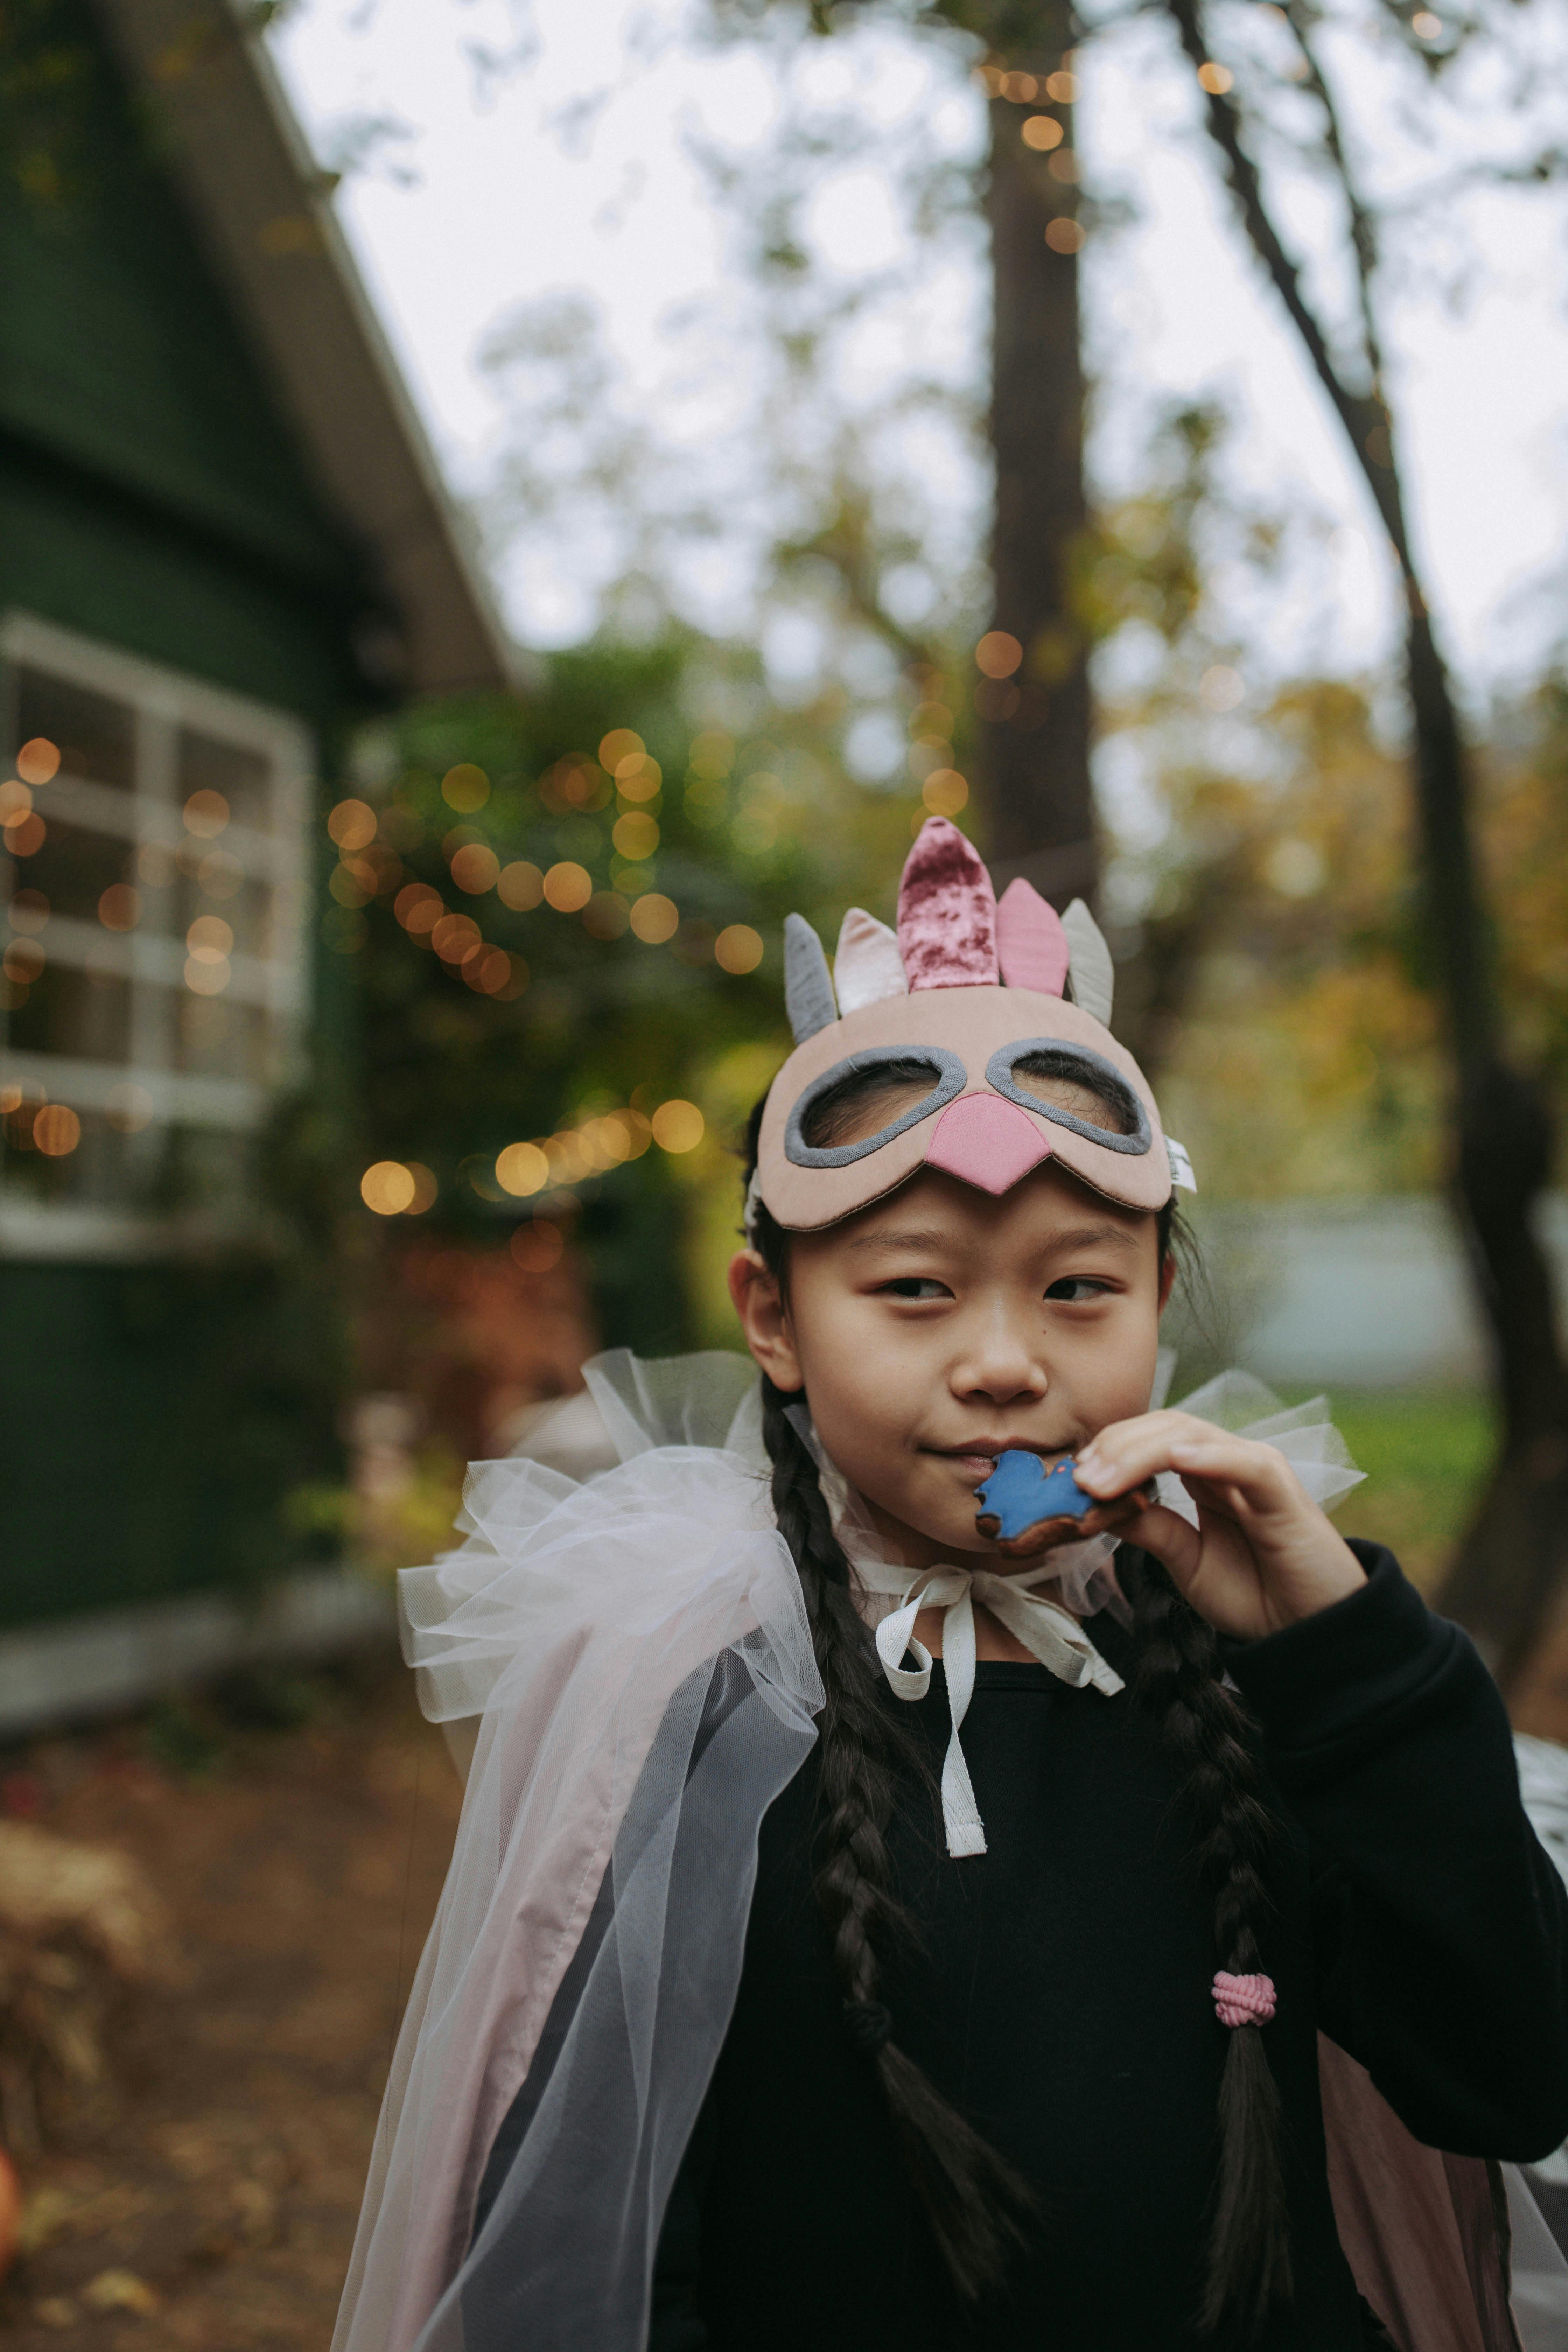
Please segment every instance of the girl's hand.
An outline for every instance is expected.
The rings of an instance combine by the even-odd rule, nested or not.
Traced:
[[[1179,1474],[1198,1511],[1198,1528],[1159,1504],[1125,1525],[1121,1534],[1163,1563],[1187,1601],[1218,1631],[1244,1640],[1258,1639],[1328,1607],[1365,1584],[1365,1572],[1321,1508],[1308,1496],[1285,1456],[1268,1444],[1243,1440],[1180,1411],[1163,1411],[1110,1424],[1075,1457],[1075,1475],[1088,1493],[1107,1501],[1165,1470]]]

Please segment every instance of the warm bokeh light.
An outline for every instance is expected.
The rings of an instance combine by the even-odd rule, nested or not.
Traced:
[[[192,992],[201,996],[215,996],[226,991],[231,977],[231,969],[226,960],[205,961],[188,957],[184,965],[183,977],[184,984]]]
[[[375,838],[377,821],[374,812],[362,800],[351,798],[339,803],[331,811],[327,819],[327,829],[330,836],[341,850],[352,852],[364,848]]]
[[[549,905],[558,912],[571,913],[579,911],[593,895],[593,881],[586,869],[575,862],[564,861],[552,866],[543,877],[542,894]]]
[[[512,960],[503,950],[491,946],[481,946],[479,950],[466,956],[461,964],[461,977],[477,993],[501,997],[507,991],[512,976]]]
[[[77,1112],[63,1104],[47,1104],[37,1112],[32,1124],[32,1139],[36,1149],[48,1158],[62,1157],[75,1150],[80,1140],[81,1124]]]
[[[1075,102],[1079,95],[1079,84],[1077,76],[1069,70],[1063,69],[1052,73],[1046,78],[1045,86],[1046,94],[1055,102],[1066,104]]]
[[[625,933],[628,923],[629,910],[626,899],[616,890],[595,892],[583,912],[584,925],[594,938],[606,940],[618,938]]]
[[[44,929],[49,920],[50,902],[43,892],[30,888],[14,892],[7,909],[9,923],[15,931],[28,935],[37,934]]]
[[[186,830],[197,838],[215,838],[226,827],[230,817],[229,804],[223,794],[214,790],[203,789],[192,794],[184,803],[184,821]]]
[[[661,788],[663,778],[660,764],[646,755],[633,755],[620,762],[616,772],[616,789],[622,798],[636,803],[647,802],[656,797]]]
[[[473,762],[459,762],[446,772],[441,784],[442,797],[449,806],[460,813],[472,813],[482,807],[490,796],[490,782],[485,772]]]
[[[1046,115],[1035,115],[1025,119],[1021,134],[1025,143],[1037,152],[1046,152],[1059,146],[1064,135],[1063,127],[1055,118]]]
[[[1443,31],[1442,18],[1431,11],[1419,10],[1411,18],[1411,27],[1418,38],[1431,42],[1440,37]]]
[[[129,884],[111,885],[102,892],[98,902],[98,919],[109,929],[118,932],[129,931],[135,927],[140,918],[141,906],[138,893]]]
[[[727,775],[733,762],[734,753],[734,740],[726,730],[709,729],[701,731],[694,738],[690,746],[689,764],[693,773],[704,779],[717,781]]]
[[[1080,165],[1076,152],[1064,147],[1059,149],[1049,157],[1047,168],[1051,177],[1066,185],[1076,185],[1080,178]]]
[[[694,1104],[682,1098],[673,1098],[658,1106],[653,1114],[651,1121],[653,1139],[666,1152],[680,1155],[694,1149],[701,1142],[705,1130],[705,1121],[700,1109]]]
[[[361,1193],[365,1204],[379,1215],[388,1216],[400,1213],[411,1208],[417,1193],[417,1182],[410,1168],[398,1161],[384,1160],[374,1163],[366,1170],[361,1181]]]
[[[234,933],[228,923],[216,916],[200,916],[192,923],[186,934],[185,943],[188,954],[198,962],[218,963],[227,959],[234,948]]]
[[[921,797],[926,810],[931,814],[953,818],[967,805],[970,795],[969,786],[962,774],[951,767],[934,770],[927,778],[922,787]]]
[[[644,812],[633,810],[620,816],[614,826],[612,836],[616,849],[624,857],[633,860],[646,859],[658,848],[660,830],[656,820]]]
[[[498,1157],[495,1169],[497,1181],[506,1192],[515,1196],[525,1197],[544,1189],[550,1180],[549,1162],[543,1150],[533,1142],[518,1142],[505,1148]]]
[[[16,756],[16,769],[19,779],[27,785],[41,785],[52,781],[58,772],[61,762],[59,749],[48,739],[37,736],[24,743]]]
[[[413,1194],[403,1213],[416,1215],[424,1213],[434,1205],[438,1194],[438,1184],[433,1171],[422,1163],[406,1162],[406,1172],[413,1182]]]
[[[458,848],[450,859],[451,877],[458,887],[468,895],[481,895],[495,887],[500,877],[500,863],[493,850],[484,845],[472,843]]]
[[[722,929],[714,943],[714,957],[721,969],[733,974],[744,974],[754,970],[763,958],[763,944],[761,935],[751,926],[737,924]]]
[[[500,870],[497,886],[501,901],[515,911],[528,911],[538,906],[543,895],[543,876],[536,866],[527,861],[513,861]]]
[[[1203,89],[1211,95],[1226,95],[1233,88],[1235,78],[1232,71],[1220,63],[1211,60],[1205,63],[1198,68],[1198,79]]]
[[[46,955],[41,946],[31,939],[20,939],[8,943],[0,961],[0,970],[7,981],[26,986],[29,985],[40,976],[46,966]]]
[[[1034,100],[1037,93],[1038,85],[1036,77],[1028,73],[1016,70],[1005,72],[1001,77],[1000,94],[1013,103],[1028,103]]]
[[[152,1122],[155,1108],[153,1097],[146,1088],[133,1082],[122,1082],[110,1089],[105,1103],[105,1116],[109,1124],[119,1132],[129,1135],[142,1131]]]
[[[598,755],[601,765],[613,775],[621,761],[642,754],[646,748],[641,737],[629,729],[616,729],[605,734],[599,746]]]
[[[646,944],[660,944],[669,940],[679,928],[679,915],[675,902],[662,893],[649,892],[638,897],[631,907],[630,927],[636,936]]]
[[[461,963],[469,951],[482,944],[478,925],[467,915],[448,913],[437,921],[430,933],[430,943],[442,961],[450,963]]]
[[[1002,631],[991,631],[982,636],[975,648],[975,664],[984,677],[994,679],[1008,678],[1018,669],[1023,658],[1023,646],[1016,636]]]
[[[7,824],[4,830],[4,844],[6,850],[17,858],[26,858],[37,855],[46,841],[47,829],[43,818],[34,812],[17,817]]]
[[[1049,221],[1045,231],[1045,240],[1051,249],[1065,255],[1072,255],[1080,251],[1086,240],[1086,234],[1082,226],[1076,219],[1063,215]]]
[[[427,885],[413,882],[399,891],[394,902],[394,912],[405,929],[416,938],[426,940],[445,911],[444,903],[438,893]]]
[[[9,826],[33,812],[32,793],[26,784],[14,777],[0,782],[0,825]]]
[[[525,1274],[538,1274],[551,1271],[559,1262],[564,1250],[561,1228],[548,1218],[536,1217],[516,1228],[510,1244],[510,1254],[518,1268]]]

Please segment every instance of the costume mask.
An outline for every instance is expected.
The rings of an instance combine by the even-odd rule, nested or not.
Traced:
[[[1196,1190],[1185,1151],[1164,1138],[1152,1094],[1134,1060],[1110,1034],[1113,966],[1101,934],[1079,899],[1061,918],[1023,878],[1014,880],[997,902],[987,870],[968,840],[946,818],[931,817],[921,829],[902,871],[896,934],[858,908],[845,917],[832,977],[817,934],[796,914],[785,919],[785,998],[796,1045],[769,1092],[760,1134],[755,1194],[784,1229],[810,1232],[836,1223],[886,1195],[922,1166],[934,1166],[999,1196],[1050,1156],[1105,1197],[1135,1210],[1158,1211],[1169,1200],[1173,1183]],[[856,1141],[812,1143],[812,1113],[847,1079],[913,1060],[930,1072],[930,1090]],[[1063,1108],[1029,1085],[1082,1087],[1098,1099],[1085,1109]]]

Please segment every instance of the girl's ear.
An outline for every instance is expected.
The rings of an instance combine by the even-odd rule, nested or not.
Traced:
[[[777,1277],[769,1271],[758,1252],[748,1249],[736,1253],[727,1268],[730,1294],[748,1347],[759,1366],[779,1390],[794,1392],[804,1388],[804,1379],[794,1347],[787,1309]]]
[[[1160,1313],[1164,1312],[1178,1272],[1174,1254],[1168,1255],[1160,1273],[1158,1301]]]

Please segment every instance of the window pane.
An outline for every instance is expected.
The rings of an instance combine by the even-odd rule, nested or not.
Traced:
[[[235,822],[263,831],[271,825],[271,767],[264,754],[189,730],[181,730],[179,760],[179,790],[182,805],[197,791],[218,793],[227,805],[229,817]]]
[[[0,1123],[5,1196],[31,1202],[93,1206],[139,1207],[144,1205],[152,1165],[146,1150],[148,1135],[130,1136],[100,1113],[81,1110],[62,1130],[57,1108],[54,1129],[39,1124],[40,1105],[32,1101]],[[37,1129],[47,1149],[40,1149],[34,1131]]]
[[[43,820],[44,840],[29,856],[16,860],[16,888],[43,892],[51,914],[95,922],[104,921],[108,929],[121,931],[136,927],[142,910],[140,893],[127,893],[122,886],[135,883],[134,852],[129,844],[50,818]],[[117,896],[104,904],[104,893],[115,889]]]
[[[182,990],[177,1016],[177,1066],[185,1073],[265,1081],[269,1077],[268,1024],[265,1008],[217,996],[205,997]]]
[[[123,703],[40,670],[23,666],[18,670],[17,745],[40,736],[53,742],[61,754],[61,774],[127,790],[133,788],[135,770],[135,726],[133,711]]]
[[[131,1032],[131,990],[123,978],[72,969],[50,960],[36,977],[9,991],[8,1042],[16,1051],[68,1056],[100,1063],[121,1063],[129,1057]]]
[[[218,916],[233,931],[233,952],[264,958],[275,951],[270,929],[274,894],[269,885],[247,874],[231,854],[216,847],[196,857],[187,846],[178,853],[182,881],[179,901],[179,926],[184,931],[200,915]]]

